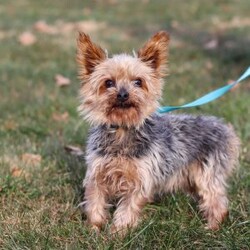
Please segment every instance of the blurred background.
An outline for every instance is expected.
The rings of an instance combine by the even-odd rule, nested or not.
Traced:
[[[208,1],[154,0],[106,0],[100,1],[70,0],[37,1],[33,0],[0,0],[0,206],[0,246],[4,249],[19,249],[61,248],[65,247],[91,249],[103,248],[114,249],[121,247],[143,249],[151,248],[155,249],[184,248],[224,247],[226,249],[247,249],[250,239],[249,230],[250,150],[250,84],[248,80],[217,101],[198,108],[189,109],[184,112],[220,116],[233,125],[242,141],[241,168],[233,178],[230,190],[231,206],[231,215],[224,229],[218,234],[204,232],[195,204],[179,193],[177,199],[170,195],[161,205],[149,206],[146,210],[147,220],[135,234],[131,233],[126,239],[111,242],[106,234],[94,239],[82,222],[80,214],[76,207],[82,196],[81,181],[84,176],[85,168],[80,149],[84,149],[88,126],[77,114],[79,81],[77,77],[77,66],[75,60],[77,35],[79,30],[89,34],[95,42],[108,50],[110,55],[121,52],[132,53],[133,48],[136,52],[149,37],[159,30],[167,30],[171,37],[169,56],[169,75],[166,79],[162,105],[180,105],[193,100],[210,91],[233,81],[250,65],[250,0],[212,0]]]

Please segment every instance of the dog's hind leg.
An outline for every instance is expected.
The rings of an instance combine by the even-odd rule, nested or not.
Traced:
[[[207,161],[200,166],[193,170],[192,176],[196,187],[196,191],[199,197],[199,205],[200,209],[204,216],[207,221],[207,228],[210,229],[215,230],[219,229],[219,226],[227,215],[228,213],[228,200],[226,190],[226,183],[227,175],[219,169],[223,170],[223,167],[219,165],[213,157],[210,157]]]

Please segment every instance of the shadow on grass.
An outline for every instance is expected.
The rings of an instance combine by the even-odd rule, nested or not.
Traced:
[[[84,190],[83,185],[82,185],[86,170],[86,166],[84,161],[84,157],[83,156],[79,156],[71,155],[67,152],[65,152],[62,157],[63,163],[70,175],[70,182],[74,190],[76,195],[74,196],[76,197],[74,202],[75,202],[77,206],[79,203],[83,201],[84,194]],[[64,151],[66,150],[64,149],[63,149]]]
[[[75,197],[74,202],[77,206],[81,201],[82,203],[84,192],[83,186],[82,184],[84,176],[85,176],[86,168],[84,157],[84,153],[82,150],[80,155],[75,155],[67,149],[67,148],[63,143],[59,141],[54,139],[49,141],[48,146],[44,147],[47,149],[42,153],[47,156],[46,157],[51,159],[55,161],[55,164],[57,169],[61,169],[65,172],[69,173],[69,180],[68,180],[72,187],[75,193]]]

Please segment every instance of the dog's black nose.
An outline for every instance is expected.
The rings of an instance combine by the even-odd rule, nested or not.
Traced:
[[[128,100],[129,96],[129,94],[125,88],[121,88],[117,95],[117,99],[122,102],[126,102],[124,101]]]

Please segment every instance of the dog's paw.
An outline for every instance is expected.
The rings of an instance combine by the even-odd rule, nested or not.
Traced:
[[[128,232],[129,227],[128,229],[128,227],[124,227],[112,225],[110,228],[110,233],[112,237],[113,238],[117,237],[121,237],[121,238],[125,237]]]

